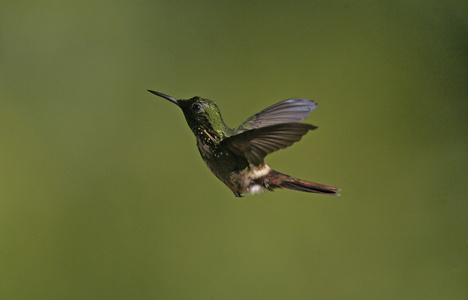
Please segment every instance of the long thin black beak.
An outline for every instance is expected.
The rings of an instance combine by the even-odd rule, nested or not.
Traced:
[[[177,106],[178,104],[178,99],[175,98],[165,94],[151,90],[147,90],[150,92],[158,96],[166,99],[176,104]]]

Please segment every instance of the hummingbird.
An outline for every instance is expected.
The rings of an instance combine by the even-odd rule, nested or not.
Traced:
[[[271,106],[252,116],[233,130],[224,123],[219,109],[215,102],[197,96],[186,100],[180,99],[152,90],[148,91],[173,103],[180,107],[190,128],[195,136],[198,149],[204,161],[213,174],[231,190],[237,198],[247,194],[263,193],[266,189],[270,191],[279,188],[283,188],[298,191],[339,196],[340,189],[335,187],[298,179],[271,169],[264,161],[265,156],[273,152],[287,147],[298,141],[309,131],[318,128],[312,125],[301,123],[317,107],[317,103],[308,99],[296,98],[285,100]]]

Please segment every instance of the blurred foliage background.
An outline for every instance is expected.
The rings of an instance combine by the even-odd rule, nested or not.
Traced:
[[[69,2],[46,0],[38,1],[5,1],[0,4],[0,299],[466,299],[468,295],[467,115],[468,107],[468,5],[466,1],[96,1]],[[178,107],[145,91],[150,88],[182,99],[199,95],[217,102],[228,124],[234,127],[251,115],[278,101],[294,97],[311,98],[320,104],[307,121],[320,127],[290,148],[268,156],[267,161],[275,169],[302,178],[343,188],[342,197],[331,197],[283,190],[239,199],[210,173],[200,158],[193,137]]]

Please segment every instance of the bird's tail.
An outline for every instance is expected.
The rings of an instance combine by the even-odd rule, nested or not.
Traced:
[[[272,170],[265,176],[269,181],[269,189],[280,188],[278,187],[293,190],[305,192],[324,194],[335,196],[340,196],[339,192],[340,190],[339,188],[311,182],[295,178],[291,176],[279,172]]]

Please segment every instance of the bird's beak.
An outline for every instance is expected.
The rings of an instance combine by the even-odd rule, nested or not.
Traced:
[[[178,104],[178,99],[175,98],[162,93],[151,90],[147,90],[150,92],[158,96],[166,99],[176,104],[177,106]]]

